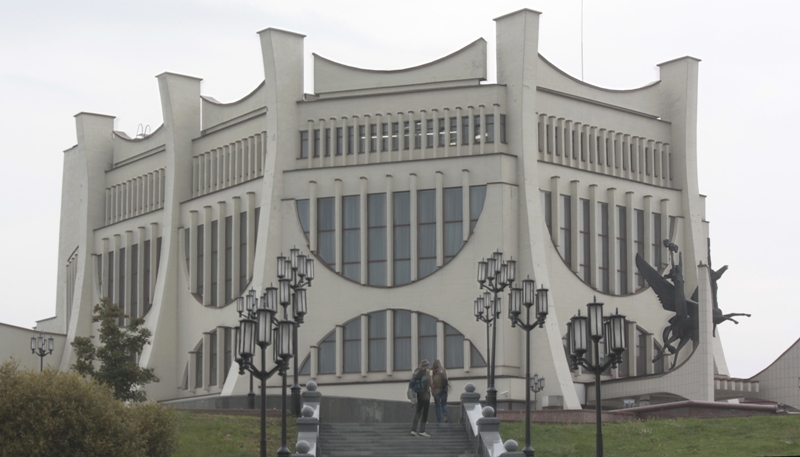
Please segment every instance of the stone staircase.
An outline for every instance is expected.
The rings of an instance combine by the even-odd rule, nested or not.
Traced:
[[[426,431],[431,437],[417,437],[410,435],[410,422],[408,423],[340,423],[320,425],[319,445],[322,457],[477,457],[469,440],[463,424],[448,423],[444,424],[428,423]]]

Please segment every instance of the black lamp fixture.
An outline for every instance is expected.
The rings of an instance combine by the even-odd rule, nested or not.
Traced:
[[[523,280],[521,288],[511,288],[509,296],[509,317],[513,327],[519,327],[526,332],[526,386],[531,386],[530,359],[530,332],[536,328],[542,328],[549,311],[548,296],[548,289],[541,287],[536,291],[535,280],[528,278]],[[522,451],[526,456],[530,457],[534,456],[534,450],[531,446],[530,433],[530,396],[531,388],[526,388],[526,439],[525,446]],[[535,305],[535,320],[531,322],[531,308]],[[522,313],[522,305],[526,309],[524,322],[520,317]],[[544,385],[544,377],[541,381],[542,389]],[[536,380],[538,385],[538,374]]]
[[[279,287],[279,301],[285,310],[291,303],[291,319],[295,324],[295,331],[293,335],[293,347],[295,351],[293,365],[293,382],[291,388],[292,412],[296,417],[300,417],[302,404],[301,395],[301,388],[299,384],[298,356],[296,351],[298,346],[297,339],[298,335],[297,330],[304,322],[304,318],[307,313],[307,301],[306,288],[311,287],[311,283],[314,278],[314,260],[308,256],[301,254],[299,249],[295,247],[290,250],[288,258],[282,255],[277,257],[277,275]]]
[[[261,400],[261,430],[260,457],[267,457],[266,436],[266,381],[276,373],[280,373],[283,379],[282,386],[283,409],[282,422],[282,445],[277,455],[290,456],[289,450],[286,446],[286,372],[294,352],[292,345],[294,339],[295,323],[286,319],[286,312],[281,320],[276,319],[277,309],[277,288],[268,286],[260,299],[256,295],[255,289],[251,289],[245,297],[237,297],[237,309],[240,319],[236,342],[236,361],[240,366],[239,374],[243,375],[247,371],[261,382],[260,388]],[[266,370],[266,350],[271,344],[273,348],[273,359],[275,366],[270,370]],[[257,345],[260,349],[260,366],[256,367],[254,360]]]
[[[53,336],[47,336],[44,332],[39,332],[38,336],[32,336],[30,345],[32,353],[38,355],[40,358],[40,372],[43,371],[43,358],[47,355],[52,354],[54,350],[54,340]]]
[[[495,386],[496,338],[497,329],[496,322],[501,313],[502,306],[500,294],[506,289],[512,287],[516,277],[516,263],[513,259],[503,262],[503,252],[496,251],[488,258],[478,262],[477,279],[481,289],[486,291],[474,301],[474,314],[477,321],[483,321],[487,327],[487,384],[486,405],[492,407],[496,412],[496,404],[497,392]]]
[[[600,374],[610,367],[615,369],[622,361],[622,354],[626,348],[626,318],[617,311],[607,318],[603,316],[603,303],[598,303],[595,297],[592,303],[587,304],[587,316],[581,316],[579,309],[577,315],[573,316],[568,324],[568,348],[572,362],[571,369],[576,370],[579,365],[594,373],[595,377],[596,427],[596,456],[603,457],[603,446],[601,412],[602,404],[601,398],[600,379]],[[600,340],[606,341],[606,349],[605,360],[601,364],[599,345]],[[593,343],[594,355],[591,361],[584,356],[589,349],[588,342],[590,338]]]

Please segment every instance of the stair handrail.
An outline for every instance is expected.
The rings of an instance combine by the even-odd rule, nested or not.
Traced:
[[[303,406],[301,410],[301,417],[297,419],[297,424],[298,436],[295,448],[296,452],[292,457],[315,457],[321,454],[318,446],[319,436],[319,422],[321,398],[321,393],[317,391],[317,384],[313,381],[309,381],[306,385],[306,391],[302,393]]]
[[[482,456],[491,457],[521,457],[525,454],[518,451],[518,444],[514,439],[503,442],[499,432],[500,420],[495,417],[495,410],[489,406],[481,408],[480,399],[480,394],[476,393],[474,384],[468,383],[465,387],[465,392],[461,396],[463,415],[467,434],[474,445],[477,453]]]

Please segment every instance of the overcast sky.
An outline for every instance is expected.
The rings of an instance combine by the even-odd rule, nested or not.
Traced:
[[[261,1],[249,0],[27,1],[0,0],[0,209],[0,235],[3,257],[0,268],[0,322],[25,327],[54,314],[63,151],[76,144],[74,115],[84,111],[116,116],[116,128],[134,136],[139,124],[155,130],[162,122],[156,75],[168,71],[203,78],[202,93],[228,103],[250,93],[264,79],[257,30],[274,27],[305,34],[306,72],[311,74],[311,52],[350,65],[375,69],[394,69],[417,65],[442,57],[483,36],[489,43],[490,81],[494,82],[494,18],[527,7],[541,12],[540,52],[563,71],[590,83],[614,89],[635,88],[658,79],[657,63],[689,55],[700,59],[698,144],[700,189],[707,199],[715,268],[731,265],[720,282],[719,301],[723,312],[752,312],[753,318],[721,325],[720,332],[732,377],[750,377],[768,365],[799,337],[797,306],[800,302],[800,281],[794,268],[800,255],[795,228],[800,227],[795,189],[800,178],[799,108],[800,30],[796,23],[800,2],[771,0],[757,2],[693,0],[585,0],[582,13],[581,0],[492,1]],[[313,91],[312,80],[306,77],[306,92]]]

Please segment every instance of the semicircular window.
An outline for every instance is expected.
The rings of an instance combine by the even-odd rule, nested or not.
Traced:
[[[413,370],[415,361],[425,359],[432,360],[440,359],[447,369],[485,367],[486,363],[479,350],[454,327],[430,315],[423,313],[413,313],[408,310],[381,310],[357,317],[345,323],[339,333],[334,329],[316,344],[316,366],[313,371],[314,375],[321,374],[408,371]],[[301,365],[300,374],[312,375],[311,358],[309,354]],[[415,336],[417,343],[417,356],[412,358],[412,340]],[[438,343],[440,337],[444,343],[444,354],[438,354]],[[412,319],[417,319],[417,335],[412,334]],[[367,326],[367,340],[362,339],[362,326]],[[342,354],[337,354],[337,347],[341,347]],[[366,349],[366,359],[361,359]],[[337,345],[338,338],[341,344]]]
[[[410,191],[368,194],[364,205],[360,195],[348,195],[341,198],[341,214],[337,220],[335,197],[296,200],[296,206],[301,228],[320,261],[341,276],[360,284],[383,287],[400,286],[422,279],[432,274],[455,257],[473,231],[482,211],[486,193],[486,185],[470,186],[467,193],[462,187],[443,188],[440,196],[435,189],[416,190],[416,215],[411,212],[412,195]],[[442,218],[437,217],[437,201],[440,197],[442,204]],[[316,211],[316,225],[311,227],[311,211]],[[442,245],[437,245],[437,233],[443,233]],[[337,259],[337,244],[341,249],[341,257]],[[437,259],[441,252],[443,263],[439,265]],[[417,238],[411,237],[412,229],[416,230]],[[337,226],[341,228],[341,236],[337,237]],[[468,215],[463,211],[468,201]],[[412,265],[412,259],[416,259],[416,265]]]

